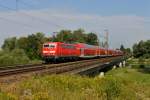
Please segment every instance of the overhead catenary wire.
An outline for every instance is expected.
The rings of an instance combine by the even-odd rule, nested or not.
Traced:
[[[106,34],[106,36],[100,34],[97,34],[97,32],[93,32],[96,33],[99,39],[99,43],[101,39],[100,38],[103,38],[103,42],[101,44],[104,47],[108,48],[109,47],[109,43],[108,43],[108,35]],[[19,0],[19,2],[28,7],[35,7],[36,8],[34,5],[31,5],[30,4],[23,1],[23,0]],[[44,14],[47,14],[47,12],[45,12]],[[52,14],[51,16],[53,16]],[[43,13],[43,10],[42,13]],[[57,17],[57,16],[54,16]],[[105,32],[108,33],[108,32]],[[71,20],[71,19],[70,19]],[[106,31],[106,30],[105,30]],[[100,43],[99,44],[100,44]]]
[[[36,28],[32,25],[31,25],[21,22],[14,20],[10,19],[0,16],[0,20],[2,20],[15,24],[25,26],[26,28],[30,28],[31,29]]]
[[[35,28],[34,26],[27,24],[15,21],[15,20],[8,19],[0,16],[0,20],[3,20],[14,24],[21,25],[28,28],[32,29]]]
[[[7,19],[7,18],[0,16],[0,20],[2,20],[27,27],[27,28],[34,28],[34,26],[30,25],[29,24],[23,23],[22,22],[19,22],[11,19]],[[4,6],[0,6],[0,7],[4,7]],[[7,8],[7,9],[10,9],[10,8]],[[3,0],[2,0],[3,1]],[[6,8],[6,7],[5,7]]]
[[[26,2],[23,0],[19,0],[20,3],[27,7],[36,8],[37,8],[37,5],[30,4]],[[51,14],[52,15],[48,14],[47,13],[47,12],[43,10],[40,12],[40,13],[49,15],[54,17],[58,19],[59,21],[59,17]],[[72,24],[72,23],[76,22],[74,20],[70,19],[68,19],[67,22],[63,22],[65,23],[69,23],[68,22]],[[101,35],[98,35],[101,37],[105,39],[105,36]],[[38,2],[37,0],[36,2]],[[39,6],[40,6],[40,5],[39,4]],[[63,19],[63,21],[64,21],[64,20]],[[62,25],[61,24],[61,26],[62,26]],[[96,33],[96,32],[95,31],[95,33]]]
[[[52,25],[52,24],[56,26],[56,27],[63,28],[64,30],[64,26],[56,24],[52,22],[51,22],[48,20],[35,16],[31,15],[28,13],[24,12],[20,10],[19,9],[18,5],[19,7],[19,3],[20,3],[26,6],[33,8],[34,6],[25,2],[22,0],[16,0],[16,8],[11,8],[4,5],[0,4],[0,7],[5,8],[12,11],[16,11],[16,13],[20,13],[21,15],[26,16],[41,23],[47,24],[50,25],[48,24]],[[28,27],[28,26],[32,26],[30,25],[25,24],[23,23],[19,23],[23,25],[24,25]],[[99,36],[104,38],[104,36],[99,35]],[[48,13],[43,13],[46,14]],[[10,21],[13,22],[15,21]],[[53,16],[52,14],[51,16]],[[16,22],[18,23],[20,22]]]
[[[64,26],[60,25],[50,22],[48,21],[50,20],[43,19],[39,17],[27,14],[28,13],[23,13],[26,14],[28,16],[33,17],[31,18],[35,18],[40,21],[43,21],[44,23],[56,25],[54,26],[61,28],[66,28]],[[18,4],[19,2],[26,6],[33,8],[34,7],[35,9],[35,6],[29,4],[21,0],[18,0]],[[22,12],[21,11],[21,13],[22,13]]]
[[[28,3],[23,1],[24,0],[19,0],[20,3],[27,7],[35,8],[36,9],[37,8],[36,5],[32,5]],[[73,20],[69,19],[66,23],[70,22],[68,23],[72,24],[72,22],[75,22]],[[58,16],[52,15],[47,15],[58,19],[59,19]],[[47,12],[43,10],[42,11],[38,11],[43,14],[47,14]],[[61,27],[65,28],[62,24]],[[60,26],[60,25],[59,24],[59,26]]]
[[[16,0],[16,11],[18,11],[18,0]]]
[[[5,6],[1,4],[0,3],[0,7],[5,8],[12,11],[17,11],[18,14],[19,13],[23,15],[38,21],[39,22],[46,24],[48,24],[52,25],[52,24],[56,26],[56,27],[63,28],[65,28],[63,26],[55,24],[56,23],[49,22],[49,20],[47,20],[40,18],[36,16],[31,15],[24,12],[22,12],[18,10],[18,11],[16,9]]]
[[[36,8],[35,6],[27,3],[22,0],[19,0],[19,2],[27,7]]]

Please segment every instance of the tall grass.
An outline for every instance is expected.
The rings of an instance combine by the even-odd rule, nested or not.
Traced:
[[[93,78],[77,76],[75,75],[49,75],[41,77],[42,76],[34,76],[28,79],[21,82],[13,83],[14,84],[5,85],[1,86],[0,93],[0,97],[5,100],[34,100],[149,100],[150,98],[150,74],[145,73],[141,72],[137,69],[126,67],[128,68],[119,68],[115,70],[113,70],[109,72],[103,77],[98,77],[98,76]]]
[[[130,88],[136,88],[133,86],[128,84],[134,84],[132,83],[127,83],[131,81],[129,80],[122,80],[118,77],[115,77],[108,75],[106,77],[102,78],[97,77],[93,78],[83,77],[78,76],[60,75],[53,75],[49,76],[39,77],[36,76],[31,78],[31,79],[23,81],[23,82],[7,86],[8,87],[3,87],[3,92],[7,98],[13,98],[19,100],[27,100],[25,99],[34,100],[112,100],[119,99],[121,100],[125,98],[125,100],[133,100],[137,98],[136,94],[137,93]]]
[[[58,100],[80,100],[93,99],[97,100],[102,99],[111,99],[116,98],[120,96],[121,89],[120,86],[121,86],[119,82],[115,81],[117,80],[113,78],[102,78],[104,79],[97,78],[93,78],[95,79],[85,77],[60,75],[59,76],[53,75],[52,76],[38,77],[33,77],[32,79],[22,82],[19,84],[10,86],[5,89],[5,93],[10,93],[13,95],[9,97],[17,97],[18,100],[23,98],[30,99],[41,100],[45,99]],[[14,88],[16,89],[14,92]]]

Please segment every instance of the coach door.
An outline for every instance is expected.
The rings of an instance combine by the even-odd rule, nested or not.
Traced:
[[[60,44],[59,49],[59,56],[62,57],[63,57],[64,53],[63,55],[63,49],[64,45],[63,47],[64,44]]]
[[[80,49],[81,55],[82,56],[84,56],[84,48],[82,48]]]

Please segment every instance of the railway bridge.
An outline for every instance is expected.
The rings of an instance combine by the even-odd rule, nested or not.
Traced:
[[[129,57],[123,56],[119,57],[115,57],[110,60],[106,61],[108,60],[104,61],[100,62],[101,63],[94,64],[90,66],[90,65],[84,68],[79,69],[71,71],[72,72],[68,72],[66,73],[76,74],[85,75],[92,76],[99,75],[97,74],[103,75],[104,72],[108,70],[113,68],[114,69],[118,67],[124,67],[126,64],[126,59]]]

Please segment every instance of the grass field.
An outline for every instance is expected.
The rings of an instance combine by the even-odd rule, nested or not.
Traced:
[[[128,61],[130,65],[129,65],[124,68],[120,68],[114,69],[108,72],[107,73],[104,77],[100,77],[98,76],[89,78],[89,77],[74,76],[66,75],[51,75],[41,77],[35,76],[27,80],[25,80],[21,82],[17,82],[12,84],[6,85],[1,85],[0,90],[0,100],[150,100],[150,74],[149,70],[150,68],[148,64],[145,66],[141,68],[141,63],[139,63],[135,58],[133,62],[132,59]],[[137,65],[132,66],[134,62]]]

